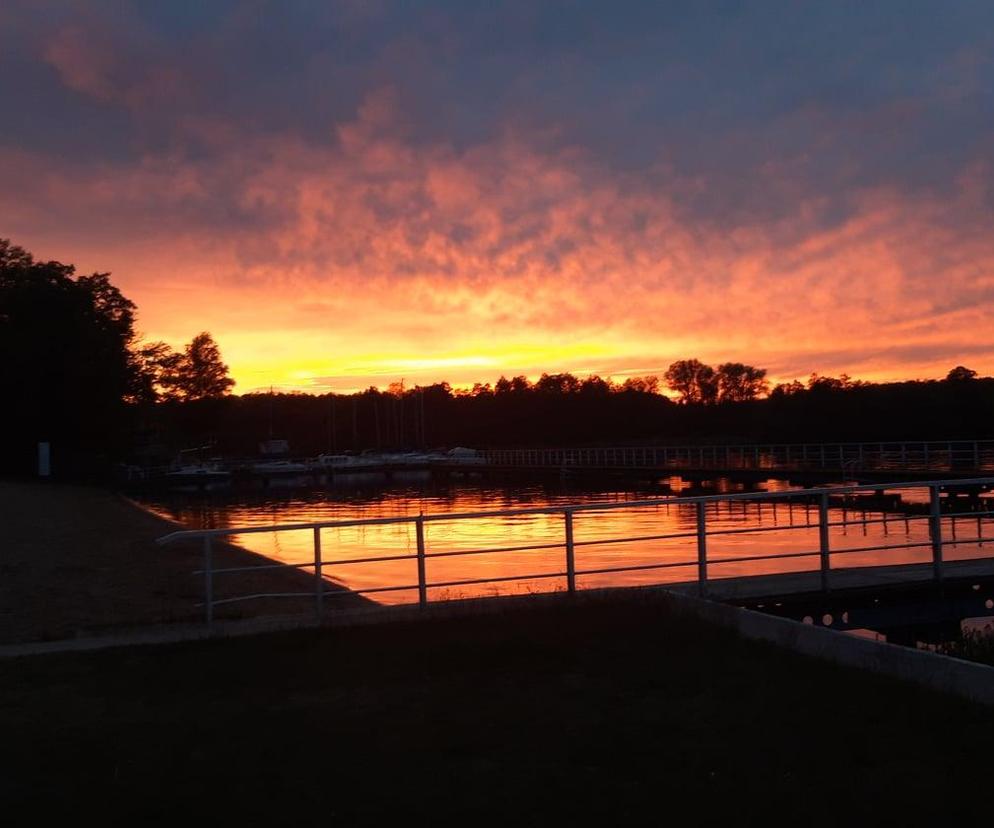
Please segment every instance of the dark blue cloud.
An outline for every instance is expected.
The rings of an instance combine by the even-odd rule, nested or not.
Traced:
[[[688,212],[707,222],[775,221],[810,193],[822,196],[826,223],[845,217],[849,192],[878,185],[943,194],[971,163],[994,163],[994,6],[987,2],[755,2],[474,2],[164,2],[148,1],[99,4],[16,2],[0,14],[0,96],[5,102],[0,144],[79,160],[126,161],[154,151],[202,155],[222,151],[189,126],[207,120],[224,124],[246,139],[280,132],[319,144],[334,142],[334,125],[351,120],[368,93],[393,87],[408,143],[445,143],[461,150],[490,140],[511,127],[551,150],[579,146],[606,168],[672,189]],[[103,95],[72,87],[50,50],[69,31],[109,85]]]

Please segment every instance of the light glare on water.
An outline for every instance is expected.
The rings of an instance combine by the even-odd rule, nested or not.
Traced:
[[[582,490],[536,485],[499,486],[474,483],[435,487],[426,482],[423,486],[339,486],[325,489],[277,490],[240,496],[231,493],[167,494],[145,499],[147,505],[191,528],[255,527],[284,524],[564,506],[568,504],[621,502],[661,497],[659,490]],[[427,555],[481,550],[482,554],[457,554],[427,559],[426,570],[430,599],[555,590],[565,588],[564,516],[561,512],[425,522]],[[696,507],[692,504],[663,504],[643,507],[579,512],[574,515],[575,557],[578,587],[676,583],[697,579]],[[708,540],[709,578],[817,570],[819,563],[818,509],[811,503],[725,501],[707,505]],[[384,604],[416,601],[417,568],[415,559],[344,563],[351,559],[378,559],[417,554],[414,522],[373,526],[336,527],[321,529],[323,568],[329,578],[355,591],[402,586],[410,589],[375,593],[369,597]],[[927,515],[830,509],[830,523],[852,522],[830,529],[833,568],[926,562],[931,560]],[[313,531],[295,531],[233,535],[232,541],[262,555],[290,564],[313,561]],[[966,540],[990,534],[989,523],[970,518],[944,519],[944,536]],[[968,542],[945,548],[947,560],[990,556],[992,544]],[[844,554],[845,550],[889,544],[921,544],[912,548]],[[801,552],[815,553],[807,557],[742,560],[756,556],[773,556]],[[658,567],[665,567],[593,574],[583,572],[624,567]],[[716,480],[714,492],[742,488]],[[915,491],[903,492],[906,502],[921,502]],[[783,481],[769,481],[768,490],[785,489]],[[452,582],[512,578],[471,585]],[[547,546],[541,549],[496,551],[521,546]],[[657,535],[682,535],[660,540]]]

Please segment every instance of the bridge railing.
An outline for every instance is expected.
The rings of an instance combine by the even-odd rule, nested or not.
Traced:
[[[484,452],[486,463],[495,466],[543,468],[558,467],[687,469],[702,470],[812,470],[898,472],[994,472],[994,440],[974,441],[861,442],[717,445],[624,446],[616,447],[492,449]]]
[[[210,626],[219,605],[270,598],[313,598],[315,616],[322,617],[327,600],[351,594],[371,595],[393,592],[417,592],[419,605],[427,606],[431,590],[512,582],[556,582],[571,593],[576,591],[578,577],[684,568],[694,570],[698,594],[707,597],[711,578],[708,568],[722,564],[797,559],[813,562],[808,572],[820,573],[820,588],[827,593],[831,588],[833,556],[915,549],[930,550],[933,579],[941,581],[944,574],[944,549],[961,544],[994,542],[994,537],[984,537],[984,520],[994,513],[983,508],[978,496],[972,510],[959,511],[961,498],[952,496],[961,489],[974,494],[994,489],[994,477],[963,480],[940,480],[777,491],[576,504],[485,511],[221,528],[177,531],[158,539],[160,545],[194,541],[203,545],[203,567],[194,574],[202,578],[204,621]],[[831,499],[884,489],[891,491],[918,489],[928,491],[928,512],[910,519],[928,521],[928,539],[899,543],[891,542],[833,549],[830,530],[883,522],[886,531],[888,517],[849,519],[843,510],[841,520],[830,515]],[[461,522],[485,518],[516,518],[529,515],[555,516],[561,520],[561,538],[549,542],[468,549],[429,549],[424,528],[429,524]],[[654,508],[662,506],[692,506],[695,516],[692,530],[623,537],[609,536],[577,539],[573,531],[576,515]],[[278,562],[253,566],[219,567],[214,562],[214,541],[237,535],[302,531],[312,532],[312,560],[299,563]],[[560,550],[562,563],[556,569],[520,574],[432,581],[426,572],[430,561],[454,557],[537,551]],[[325,557],[322,547],[322,530],[385,525],[413,524],[417,551],[395,555],[340,558]],[[817,509],[817,523],[727,528],[708,526],[708,506],[722,502],[747,504],[770,502],[802,502]],[[613,544],[690,539],[697,553],[693,558],[586,568],[577,566],[577,549]],[[818,528],[817,548],[801,548],[773,554],[720,557],[709,552],[709,540],[722,536]],[[220,576],[237,578],[237,574],[290,568],[311,573],[313,588],[309,591],[254,593],[217,598],[214,581]],[[413,561],[417,580],[350,590],[329,590],[324,577],[343,565],[370,565],[394,561]],[[956,518],[976,519],[976,535],[956,536]],[[944,532],[944,523],[952,520],[952,536]]]

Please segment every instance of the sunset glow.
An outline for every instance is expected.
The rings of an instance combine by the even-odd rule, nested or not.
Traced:
[[[814,371],[876,380],[941,376],[956,363],[994,373],[994,242],[991,181],[994,150],[990,9],[966,5],[932,20],[927,9],[893,18],[881,10],[837,17],[831,3],[801,11],[765,5],[731,14],[634,9],[608,24],[582,8],[562,16],[551,4],[513,3],[498,17],[457,4],[402,13],[379,3],[294,7],[276,28],[238,7],[143,4],[36,12],[32,3],[13,2],[0,13],[0,89],[17,117],[0,126],[0,233],[39,256],[74,262],[81,271],[108,271],[137,306],[143,335],[178,345],[203,329],[216,336],[240,392],[273,387],[319,392],[443,380],[465,387],[506,375],[562,371],[614,377],[661,372],[675,359],[742,360],[768,368],[772,381],[803,379]]]

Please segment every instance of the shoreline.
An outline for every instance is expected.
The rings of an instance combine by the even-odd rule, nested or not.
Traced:
[[[108,490],[119,499],[133,508],[138,510],[158,520],[183,531],[188,528],[179,521],[169,517],[145,505],[120,491]]]
[[[201,551],[192,544],[179,544],[163,549],[154,540],[183,525],[143,507],[119,492],[95,487],[0,480],[0,495],[9,512],[7,535],[0,552],[0,644],[80,638],[140,625],[194,623],[202,620],[202,579],[191,574],[201,567]],[[302,592],[306,597],[257,600],[215,607],[215,616],[220,619],[241,619],[299,611],[303,602],[313,602],[313,575],[305,570],[281,569],[233,574],[215,579],[215,599],[260,592]],[[273,564],[274,560],[229,542],[215,544],[215,565],[236,567]],[[369,606],[373,603],[326,578],[326,588],[343,593],[336,600],[344,607]]]

